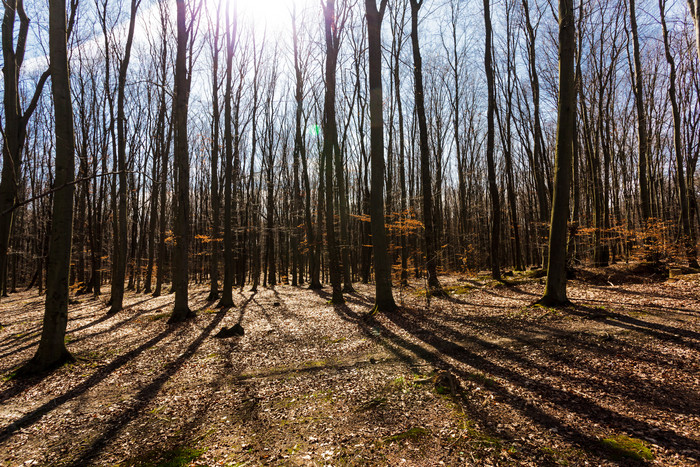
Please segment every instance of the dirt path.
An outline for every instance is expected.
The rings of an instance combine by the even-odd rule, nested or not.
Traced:
[[[68,347],[80,360],[41,379],[16,380],[11,371],[33,355],[40,330],[43,299],[34,292],[15,294],[0,303],[0,376],[0,465],[419,465],[640,465],[696,465],[700,460],[700,284],[693,278],[673,282],[599,286],[574,282],[570,295],[578,307],[564,311],[526,307],[543,291],[539,281],[520,281],[507,286],[445,277],[452,294],[448,300],[431,300],[431,307],[415,288],[396,292],[404,306],[399,313],[370,320],[363,319],[371,304],[372,288],[361,285],[345,306],[331,307],[325,291],[318,293],[286,286],[236,294],[234,309],[220,310],[205,302],[206,290],[194,289],[191,304],[198,316],[180,327],[166,325],[173,295],[158,298],[128,293],[125,311],[107,318],[102,301],[82,297],[70,310]],[[213,337],[223,327],[238,323],[245,329],[245,336],[222,339]]]

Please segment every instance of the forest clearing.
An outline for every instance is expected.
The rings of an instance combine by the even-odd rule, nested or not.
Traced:
[[[153,297],[127,291],[123,312],[109,316],[104,299],[80,295],[71,306],[65,343],[77,360],[43,377],[14,378],[12,371],[32,356],[39,339],[44,300],[35,290],[14,294],[0,304],[5,327],[0,330],[0,426],[0,465],[230,465],[645,465],[696,465],[700,459],[700,332],[700,279],[697,274],[665,278],[636,275],[619,264],[608,268],[579,270],[568,286],[573,307],[556,309],[529,305],[542,294],[544,280],[519,273],[505,282],[458,275],[440,277],[449,297],[427,301],[420,282],[395,290],[398,311],[367,318],[373,303],[373,288],[360,283],[344,304],[329,305],[330,291],[280,285],[257,290],[235,289],[233,308],[221,309],[206,301],[207,287],[191,286],[191,307],[196,317],[182,325],[168,325],[173,295]],[[215,337],[220,330],[240,322],[246,334],[223,339]]]

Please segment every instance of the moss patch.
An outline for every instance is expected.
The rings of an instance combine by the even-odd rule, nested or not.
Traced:
[[[654,456],[647,444],[643,441],[639,439],[630,437],[623,435],[618,435],[603,439],[601,443],[612,455],[614,457],[619,459],[624,457],[639,460],[652,460]]]
[[[427,436],[430,432],[426,429],[421,427],[413,427],[408,430],[388,437],[383,440],[386,442],[399,441],[407,439],[416,439],[421,438]]]

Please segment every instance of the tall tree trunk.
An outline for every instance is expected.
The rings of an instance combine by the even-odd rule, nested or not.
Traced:
[[[550,225],[548,265],[547,281],[544,295],[538,303],[547,306],[561,306],[569,303],[566,292],[567,224],[569,213],[569,203],[576,111],[576,100],[574,66],[575,48],[575,32],[573,0],[559,0],[559,88],[558,111],[553,203]]]
[[[633,91],[635,98],[637,117],[638,155],[638,165],[641,212],[642,217],[641,222],[643,229],[652,215],[651,204],[649,162],[649,141],[647,133],[647,129],[646,116],[644,107],[645,103],[644,95],[640,49],[636,16],[636,11],[635,0],[629,0],[630,23],[633,42],[634,81],[633,86]]]
[[[68,283],[70,266],[72,233],[73,228],[74,160],[75,155],[73,117],[68,66],[66,8],[65,0],[53,0],[49,7],[49,55],[55,118],[56,153],[54,186],[58,189],[53,196],[53,208],[48,261],[47,292],[41,338],[36,354],[22,369],[22,373],[37,373],[74,359],[65,347],[65,333],[67,325],[69,292]]]
[[[528,65],[533,104],[533,140],[532,169],[535,182],[535,190],[537,195],[539,219],[539,223],[537,244],[546,236],[546,225],[549,220],[550,210],[547,185],[545,178],[545,165],[546,165],[541,124],[540,107],[540,90],[539,77],[536,56],[536,31],[532,24],[528,1],[522,0],[527,38]],[[547,253],[543,250],[542,259],[542,265],[546,264]]]
[[[427,295],[445,295],[437,275],[437,262],[436,247],[434,239],[434,231],[432,186],[430,168],[430,154],[425,109],[422,68],[422,60],[419,46],[418,27],[418,12],[424,0],[410,0],[411,8],[411,22],[412,26],[411,35],[414,69],[414,84],[415,102],[419,131],[421,170],[421,179],[423,203],[424,244],[428,286]]]
[[[394,41],[396,42],[396,46],[392,48],[394,53],[392,63],[392,68],[394,88],[397,111],[399,138],[399,149],[398,164],[400,191],[400,220],[402,227],[400,235],[401,257],[401,274],[400,279],[402,285],[406,285],[408,281],[408,260],[409,252],[407,242],[407,233],[404,225],[407,219],[407,195],[405,165],[405,144],[403,106],[401,96],[400,67],[400,57],[402,42],[401,38],[403,30],[395,30],[403,27],[405,16],[405,8],[402,8],[402,14],[400,22],[396,21],[392,24]]]
[[[212,57],[212,134],[211,157],[211,190],[212,222],[209,248],[210,252],[210,291],[206,301],[214,301],[219,298],[218,283],[219,255],[220,248],[219,243],[220,232],[219,228],[220,220],[220,200],[218,183],[219,169],[220,110],[219,105],[219,36],[220,24],[219,15],[221,2],[218,2],[219,7],[217,11],[216,26],[213,34]]]
[[[325,69],[326,87],[324,101],[323,140],[323,156],[325,167],[325,196],[326,236],[328,252],[330,282],[332,287],[331,303],[343,303],[344,300],[341,287],[340,254],[336,239],[334,207],[333,152],[335,148],[333,134],[337,135],[335,111],[336,77],[336,68],[339,45],[339,30],[335,8],[335,0],[327,0],[324,8],[326,51],[326,60]]]
[[[234,44],[237,25],[235,9],[234,11],[233,25],[227,24],[226,31],[227,50],[226,61],[226,77],[224,95],[224,138],[225,142],[224,181],[224,230],[223,235],[224,257],[224,275],[222,293],[218,306],[224,308],[233,306],[234,261],[233,257],[232,204],[233,149],[232,130],[232,110],[231,105],[232,83],[232,64],[234,49]],[[226,13],[226,18],[228,18],[229,7],[227,2]]]
[[[484,0],[485,46],[485,57],[484,62],[487,81],[488,100],[487,113],[487,141],[486,152],[488,176],[488,182],[492,211],[491,240],[491,267],[492,277],[497,280],[501,279],[500,268],[500,259],[499,255],[500,241],[501,207],[496,177],[494,156],[495,138],[494,118],[495,106],[494,73],[492,65],[492,29],[490,11],[490,0]]]
[[[49,75],[49,69],[42,74],[35,89],[33,96],[24,113],[21,107],[19,85],[20,71],[24,58],[29,25],[29,20],[24,10],[23,0],[4,0],[4,14],[1,33],[3,60],[3,88],[4,128],[2,155],[3,165],[0,177],[0,285],[6,284],[6,277],[9,242],[14,212],[14,206],[17,201],[21,174],[22,152],[26,137],[27,124],[36,107],[44,85]],[[19,31],[15,34],[16,15],[19,16]],[[14,44],[16,36],[16,47]]]
[[[368,54],[369,76],[370,112],[370,141],[371,177],[370,209],[375,276],[375,285],[376,293],[373,313],[380,312],[392,312],[397,308],[392,294],[391,265],[388,250],[384,213],[384,171],[385,167],[383,133],[383,115],[382,111],[383,99],[381,73],[381,24],[386,8],[388,0],[382,0],[378,10],[375,0],[365,0],[368,31]]]
[[[175,209],[173,261],[173,287],[175,294],[175,300],[173,312],[169,320],[170,323],[181,322],[194,316],[188,305],[189,219],[189,160],[187,134],[187,118],[189,91],[188,73],[186,60],[188,37],[188,29],[186,25],[186,13],[185,0],[177,0],[177,42],[173,97],[174,103],[173,116],[175,132],[174,147],[175,187],[174,193],[176,204]]]
[[[296,12],[295,5],[293,5],[292,17],[293,44],[295,79],[295,134],[293,156],[293,163],[292,212],[291,216],[292,224],[291,244],[292,254],[292,285],[297,287],[303,280],[300,251],[300,227],[302,223],[301,207],[302,203],[299,174],[301,153],[305,150],[302,130],[303,118],[303,81],[299,58],[298,35],[296,21]],[[313,255],[310,237],[307,244],[309,255]],[[307,232],[312,233],[309,209]],[[305,189],[307,195],[309,190]]]
[[[116,244],[114,259],[116,264],[114,269],[115,275],[112,279],[111,307],[108,314],[113,314],[123,309],[124,284],[126,272],[127,230],[127,187],[126,138],[126,119],[124,109],[125,89],[138,7],[141,0],[131,0],[130,19],[128,33],[123,57],[119,67],[117,98],[117,164],[119,185],[117,214],[118,218],[117,223],[118,229],[114,233],[119,240]]]
[[[675,60],[672,54],[665,17],[666,4],[665,0],[659,0],[659,7],[665,53],[666,59],[670,68],[668,93],[672,108],[674,128],[674,149],[676,164],[679,202],[681,210],[681,224],[683,235],[682,235],[686,253],[686,257],[690,267],[694,268],[698,268],[697,253],[696,244],[692,227],[690,222],[689,209],[689,193],[687,188],[684,170],[682,149],[681,120],[676,88],[676,81],[677,73]]]

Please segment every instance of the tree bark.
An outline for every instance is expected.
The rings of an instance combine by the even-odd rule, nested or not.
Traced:
[[[125,87],[134,33],[137,11],[141,0],[131,0],[130,20],[124,54],[119,66],[117,97],[117,162],[119,186],[118,198],[117,231],[113,232],[118,241],[115,245],[115,251],[114,260],[116,264],[114,269],[115,275],[112,280],[111,307],[108,314],[113,314],[123,309],[124,284],[126,271],[127,231],[127,187],[126,138],[126,119],[124,111]]]
[[[375,276],[375,304],[372,312],[392,312],[397,308],[392,293],[391,264],[388,252],[387,238],[384,213],[384,172],[385,168],[383,130],[383,114],[382,110],[383,98],[381,74],[381,24],[386,8],[388,0],[382,0],[378,10],[375,0],[365,0],[368,32],[368,53],[370,108],[370,143],[371,177],[370,209]]]
[[[436,296],[445,295],[437,275],[437,262],[436,247],[434,239],[434,231],[432,186],[430,168],[430,154],[425,109],[425,104],[423,84],[422,61],[419,44],[418,29],[418,12],[424,0],[410,0],[411,8],[411,22],[412,26],[411,35],[414,66],[414,84],[415,102],[419,131],[419,140],[421,167],[421,179],[423,203],[424,242],[428,289],[425,293]]]
[[[232,206],[233,147],[232,132],[232,109],[231,105],[232,83],[232,65],[235,37],[237,25],[236,18],[236,12],[234,11],[233,25],[227,24],[226,35],[227,46],[226,65],[226,77],[224,95],[224,152],[224,226],[223,238],[224,254],[224,275],[221,298],[217,306],[225,308],[233,306],[234,261],[233,257]],[[228,19],[228,6],[227,2],[226,16]]]
[[[547,306],[561,306],[569,303],[566,292],[567,222],[569,215],[569,203],[576,111],[575,77],[574,72],[575,42],[575,31],[573,5],[573,0],[559,0],[559,88],[558,111],[553,203],[550,225],[547,281],[544,295],[538,303]]]
[[[634,78],[633,91],[635,98],[637,117],[638,155],[638,167],[641,213],[642,217],[641,222],[643,229],[652,215],[649,173],[649,142],[647,132],[646,116],[644,106],[644,95],[641,60],[636,14],[635,0],[629,0],[630,23],[633,43]]]
[[[218,183],[219,161],[220,118],[219,95],[219,35],[220,23],[219,16],[221,1],[218,8],[215,29],[213,33],[212,56],[212,129],[211,160],[211,187],[212,225],[209,245],[210,255],[210,291],[206,301],[214,301],[219,298],[218,281],[219,257],[220,248],[219,243],[220,232],[219,228],[220,220],[220,200]]]
[[[335,111],[336,77],[336,69],[339,46],[339,32],[335,7],[335,0],[327,0],[324,9],[326,53],[325,75],[326,81],[326,87],[324,99],[323,141],[323,151],[325,179],[325,196],[326,236],[328,252],[330,282],[332,287],[332,303],[344,303],[341,285],[340,254],[336,239],[334,207],[333,154],[335,148],[333,136],[337,134]]]
[[[681,119],[677,95],[676,84],[677,71],[675,60],[672,54],[665,16],[666,4],[665,0],[659,0],[659,6],[661,25],[666,59],[670,68],[668,93],[672,108],[674,128],[674,149],[676,164],[679,202],[681,210],[681,224],[683,241],[687,260],[691,268],[698,268],[696,243],[694,233],[690,222],[689,209],[689,194],[686,182],[683,160],[682,146]]]
[[[49,55],[55,118],[56,154],[54,184],[59,187],[53,195],[53,208],[48,259],[47,292],[41,338],[37,352],[31,360],[22,368],[21,372],[30,374],[40,372],[73,360],[65,345],[65,333],[67,325],[69,292],[68,285],[70,266],[72,233],[73,229],[74,161],[75,149],[74,138],[73,117],[68,66],[67,41],[66,8],[65,0],[53,0],[49,7]]]
[[[44,85],[49,75],[49,69],[42,74],[35,89],[33,96],[25,111],[21,108],[19,87],[21,67],[23,63],[29,26],[29,20],[24,10],[23,0],[4,0],[4,14],[1,33],[3,60],[3,80],[4,128],[2,153],[3,165],[0,181],[0,286],[6,283],[7,256],[14,213],[14,206],[18,199],[18,192],[21,175],[22,151],[26,137],[27,124],[36,107]],[[19,29],[17,33],[16,46],[14,45],[16,16],[19,16]]]
[[[495,139],[494,116],[495,108],[494,73],[492,63],[492,29],[489,0],[484,0],[485,46],[485,57],[484,62],[487,81],[488,102],[487,109],[487,140],[486,153],[489,191],[491,202],[492,214],[491,237],[491,253],[490,251],[492,277],[497,280],[501,279],[500,268],[500,236],[501,212],[500,200],[496,178],[494,155]]]
[[[173,312],[169,320],[170,323],[181,322],[194,316],[188,305],[189,241],[189,170],[190,172],[187,135],[187,118],[189,91],[186,60],[188,36],[188,29],[186,25],[186,11],[185,0],[177,0],[177,42],[173,100],[174,100],[173,118],[175,131],[174,151],[175,185],[174,195],[176,200],[174,229],[173,268],[173,287],[175,294],[175,300]]]

